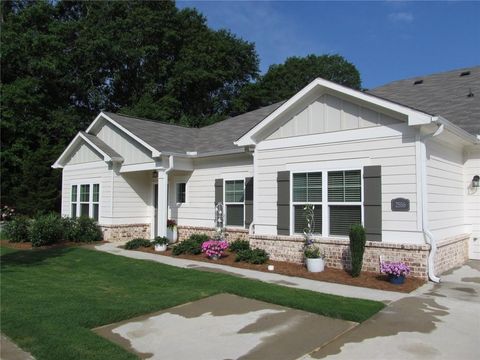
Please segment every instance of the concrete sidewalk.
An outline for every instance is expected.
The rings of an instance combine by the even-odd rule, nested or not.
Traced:
[[[480,339],[480,261],[471,260],[465,265],[441,276],[441,284],[427,284],[408,296],[393,303],[366,321],[319,350],[304,357],[303,360],[322,359],[336,360],[351,359],[400,359],[404,360],[443,359],[448,360],[459,359],[466,360],[479,358],[478,343]]]
[[[389,303],[400,299],[410,295],[403,293],[386,291],[332,283],[324,282],[302,278],[283,275],[274,273],[270,273],[221,265],[185,259],[171,257],[136,251],[126,250],[119,248],[119,243],[107,243],[94,246],[95,249],[117,255],[125,256],[130,258],[155,261],[160,263],[183,268],[187,268],[206,271],[227,273],[233,275],[253,279],[285,286],[341,296],[373,300]]]
[[[28,353],[23,350],[14,343],[7,337],[1,333],[0,338],[0,360],[34,360],[34,358]]]

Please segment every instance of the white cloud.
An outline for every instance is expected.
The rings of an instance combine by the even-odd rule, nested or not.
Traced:
[[[411,23],[414,21],[414,17],[412,13],[406,12],[397,12],[393,13],[390,13],[388,16],[388,20],[394,23]]]

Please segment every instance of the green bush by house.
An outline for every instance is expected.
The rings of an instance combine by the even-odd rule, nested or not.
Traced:
[[[241,250],[237,252],[235,260],[236,262],[240,262],[241,261],[253,264],[263,264],[268,261],[269,257],[265,250],[261,249],[248,249],[246,250]]]
[[[148,247],[152,246],[152,242],[149,240],[141,238],[135,238],[135,239],[128,241],[125,245],[125,249],[130,250],[136,249],[142,247]]]
[[[242,250],[249,250],[250,248],[250,246],[249,241],[245,240],[238,239],[234,241],[229,245],[229,250],[236,253]]]
[[[349,236],[350,240],[351,264],[352,268],[351,273],[352,277],[358,277],[360,274],[362,268],[364,251],[365,249],[366,239],[365,230],[362,225],[353,225],[350,230]]]
[[[209,236],[205,234],[192,234],[190,238],[181,242],[174,247],[171,253],[176,256],[183,254],[190,254],[197,255],[201,253],[201,247],[202,243],[209,240]]]

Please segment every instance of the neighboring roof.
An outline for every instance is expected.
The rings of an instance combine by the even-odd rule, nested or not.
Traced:
[[[191,128],[145,119],[107,112],[103,113],[154,148],[162,152],[180,153],[193,152],[197,151],[198,155],[222,151],[240,150],[233,142],[260,122],[284,102],[280,102],[246,113],[242,114],[208,126],[200,128]]]
[[[440,116],[470,133],[476,135],[480,134],[480,66],[465,68],[451,71],[412,78],[404,80],[395,81],[368,91],[367,93],[428,113],[432,115]]]
[[[123,157],[103,141],[97,137],[93,135],[87,133],[83,131],[79,132],[86,137],[96,148],[107,155],[114,161],[123,161]]]

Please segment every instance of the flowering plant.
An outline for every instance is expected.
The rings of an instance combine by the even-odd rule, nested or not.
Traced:
[[[315,259],[319,258],[324,259],[325,257],[325,251],[320,249],[318,246],[312,245],[308,245],[310,246],[306,246],[304,250],[304,254],[305,258]]]
[[[177,225],[176,221],[173,219],[168,219],[167,222],[167,228],[172,229],[174,229]]]
[[[3,221],[7,221],[12,219],[15,214],[15,210],[13,208],[6,205],[4,205],[1,209],[1,220]]]
[[[210,240],[203,242],[201,247],[203,252],[209,257],[213,257],[216,256],[221,257],[224,253],[224,251],[228,248],[228,244],[226,241],[222,240]]]
[[[410,268],[405,263],[401,262],[381,262],[381,272],[385,274],[398,277],[399,276],[405,276],[410,272]]]

